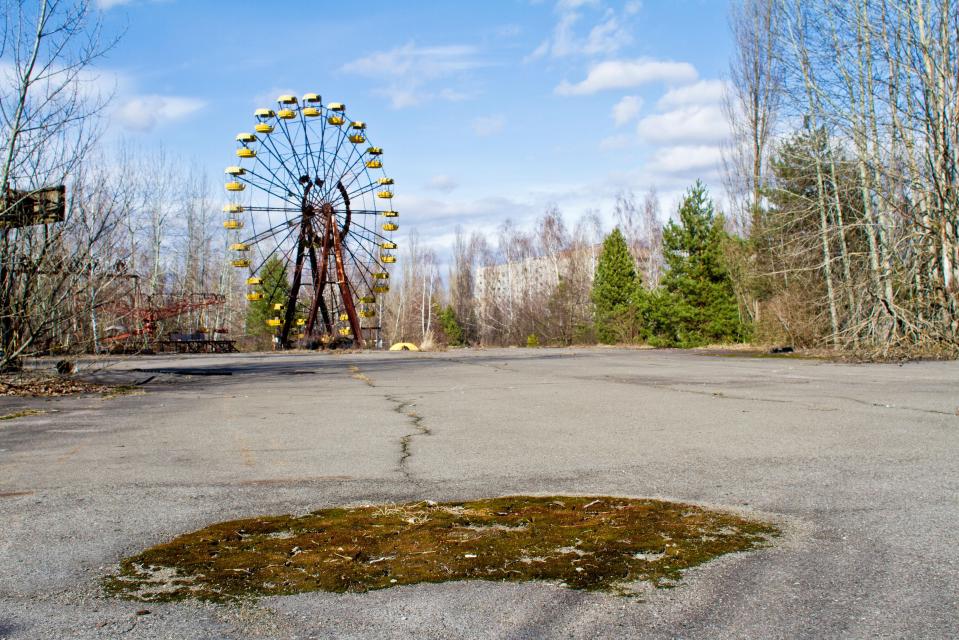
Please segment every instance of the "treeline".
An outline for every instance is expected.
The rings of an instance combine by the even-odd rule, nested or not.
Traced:
[[[760,340],[831,346],[866,354],[955,353],[959,339],[959,79],[959,11],[951,0],[902,2],[898,0],[742,0],[734,6],[731,22],[737,51],[731,66],[727,111],[735,135],[725,153],[728,185],[746,239],[730,256],[740,308]]]
[[[661,274],[643,277],[632,302],[596,300],[588,283],[593,261],[574,250],[595,243],[596,232],[565,243],[552,241],[552,222],[545,217],[529,237],[504,225],[494,252],[482,238],[459,239],[448,301],[441,304],[445,327],[457,321],[465,341],[498,344],[590,342],[595,339],[687,345],[720,338],[845,350],[865,356],[957,355],[959,344],[959,10],[951,0],[739,0],[732,5],[731,23],[734,45],[724,106],[732,132],[723,154],[727,207],[726,229],[732,231],[695,265],[681,258],[700,233],[689,228],[686,212],[663,232]],[[540,275],[543,269],[525,256],[561,256],[565,246],[576,253],[556,275],[532,287],[524,270]],[[506,269],[506,293],[499,280],[490,292],[471,289],[476,264]],[[435,330],[435,324],[398,322],[394,327],[405,338]],[[734,322],[726,293],[718,293],[731,285],[739,322]],[[643,255],[630,246],[634,267],[643,272]],[[721,271],[729,278],[720,288],[714,276]],[[422,293],[418,307],[430,317]],[[407,318],[400,300],[396,317]],[[617,219],[622,232],[630,227]]]
[[[734,241],[727,231],[725,218],[717,213],[704,185],[696,182],[685,195],[674,219],[663,228],[656,191],[648,192],[640,204],[632,193],[619,194],[616,204],[617,227],[605,235],[596,213],[583,215],[570,233],[559,210],[550,207],[528,233],[507,222],[500,227],[496,245],[491,245],[483,234],[458,231],[446,287],[442,285],[434,251],[421,249],[414,235],[400,286],[385,299],[386,320],[384,326],[388,342],[407,341],[453,345],[561,345],[603,343],[690,347],[714,343],[742,342],[750,337],[750,327],[742,321],[725,255]]]
[[[226,265],[217,204],[202,173],[157,149],[139,150],[128,144],[105,146],[101,140],[111,96],[99,93],[89,80],[94,67],[116,42],[105,37],[94,5],[86,1],[48,0],[43,3],[4,3],[0,9],[0,36],[5,46],[0,90],[0,258],[0,369],[15,368],[22,357],[39,353],[97,351],[107,347],[99,339],[134,329],[141,323],[130,311],[165,302],[177,295],[202,291],[230,293],[232,273]],[[65,219],[51,224],[25,225],[18,221],[31,192],[57,185],[66,186]],[[235,303],[181,316],[177,322],[155,327],[157,332],[233,325],[245,310]]]

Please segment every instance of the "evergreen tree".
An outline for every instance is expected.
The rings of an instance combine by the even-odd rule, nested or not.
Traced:
[[[456,317],[455,311],[452,305],[448,305],[439,311],[438,317],[442,330],[446,337],[446,341],[449,346],[461,346],[465,344],[464,339],[464,332]]]
[[[267,320],[276,316],[283,317],[283,313],[274,310],[274,303],[287,303],[290,290],[289,280],[285,263],[273,256],[265,264],[259,273],[262,280],[259,290],[263,293],[263,299],[249,302],[246,321],[247,333],[251,335],[272,335],[276,330],[266,324]]]
[[[592,298],[595,308],[596,335],[600,342],[608,344],[634,341],[639,338],[643,324],[644,308],[644,291],[625,239],[619,228],[615,228],[604,240],[603,248],[598,260],[592,291]]]
[[[748,337],[748,329],[741,321],[732,283],[724,258],[724,244],[729,239],[724,229],[724,217],[715,213],[713,204],[704,185],[698,181],[687,193],[679,209],[679,223],[670,220],[663,232],[663,254],[667,269],[662,279],[660,289],[654,297],[651,314],[658,344],[687,347],[719,342],[742,341]]]

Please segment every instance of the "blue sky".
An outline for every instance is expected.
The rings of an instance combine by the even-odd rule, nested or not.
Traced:
[[[701,0],[494,0],[475,2],[370,0],[362,3],[294,2],[99,0],[108,30],[125,36],[99,65],[104,76],[117,79],[108,133],[147,147],[162,143],[169,153],[206,168],[214,180],[233,159],[235,133],[251,128],[255,107],[273,107],[278,94],[319,92],[325,101],[345,101],[350,117],[367,121],[370,142],[385,149],[384,164],[396,182],[396,207],[401,213],[401,233],[415,228],[424,240],[441,248],[449,244],[455,225],[491,230],[508,217],[523,225],[554,204],[572,221],[588,208],[598,209],[610,225],[613,196],[620,190],[658,188],[667,215],[684,187],[701,176],[718,196],[719,145],[726,131],[718,104],[730,48],[725,2]]]

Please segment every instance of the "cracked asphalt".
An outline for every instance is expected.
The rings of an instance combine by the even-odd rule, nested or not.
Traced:
[[[678,351],[595,349],[505,349],[438,353],[242,354],[125,359],[94,375],[103,381],[145,382],[142,395],[48,399],[0,398],[0,415],[33,408],[45,413],[0,421],[0,637],[32,638],[952,638],[959,631],[959,362],[851,365],[792,359],[725,357]],[[212,522],[261,514],[302,513],[330,506],[418,500],[459,500],[522,493],[607,494],[674,499],[733,510],[776,521],[787,533],[769,549],[726,557],[687,573],[681,586],[632,598],[573,591],[554,584],[466,582],[405,586],[364,594],[306,594],[223,605],[195,603],[141,604],[104,596],[98,582],[121,558]]]

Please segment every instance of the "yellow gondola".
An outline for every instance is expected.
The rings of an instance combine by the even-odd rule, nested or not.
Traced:
[[[348,137],[351,143],[358,144],[363,143],[367,140],[363,135],[359,134],[353,134]]]
[[[332,111],[341,112],[345,111],[345,103],[333,102],[328,104],[327,108]]]
[[[241,158],[252,158],[256,156],[255,150],[245,147],[243,147],[236,150],[236,155]]]
[[[381,254],[381,261],[386,264],[391,264],[396,263],[396,257],[393,255],[385,254]]]
[[[393,196],[393,192],[392,192],[388,190],[384,190],[377,193],[377,197],[378,197],[382,199],[391,199]]]
[[[237,135],[236,138],[237,141],[243,143],[248,143],[255,142],[257,139],[255,135],[251,133],[245,132]]]
[[[302,318],[298,318],[296,321],[296,325],[299,326],[304,326],[306,322],[305,319]]]
[[[389,273],[385,272],[374,272],[372,275],[374,279],[380,280],[384,280],[389,279]]]
[[[376,316],[376,312],[372,310],[364,310],[359,312],[359,316],[365,318],[371,318]]]
[[[229,219],[223,222],[224,228],[228,230],[234,230],[239,229],[243,227],[243,222],[239,220],[233,219]]]
[[[387,285],[378,285],[373,287],[373,291],[377,293],[385,293],[389,291],[389,286]]]
[[[282,303],[274,303],[273,308],[276,311],[282,311],[285,305]]]
[[[383,151],[383,149],[379,147],[369,147],[365,152],[371,155],[376,156],[382,155]]]
[[[262,279],[258,277],[251,277],[246,280],[246,284],[251,286],[255,286],[263,284],[262,283]]]
[[[397,244],[393,242],[386,241],[381,243],[380,244],[379,246],[383,249],[395,249],[397,248]]]
[[[275,128],[271,125],[266,123],[257,123],[254,128],[258,133],[265,134],[269,134],[273,132]]]
[[[314,93],[308,93],[303,96],[302,101],[310,103],[318,103],[322,102],[320,94]]]
[[[249,301],[257,301],[263,299],[263,294],[260,292],[251,292],[246,294],[246,299]]]
[[[231,251],[245,252],[250,250],[250,246],[245,243],[234,243],[229,246]]]
[[[370,160],[366,162],[366,168],[377,169],[382,168],[382,162],[377,159],[373,159],[375,160]]]
[[[399,228],[397,224],[393,223],[386,223],[382,225],[382,229],[385,231],[395,231]]]
[[[364,296],[359,299],[360,303],[368,304],[372,304],[376,302],[376,300],[375,296]]]
[[[225,188],[227,191],[236,192],[242,191],[245,189],[245,185],[240,182],[232,181],[234,182],[229,182],[225,184]]]
[[[229,175],[237,176],[241,175],[245,175],[246,171],[243,167],[233,165],[235,166],[229,166],[225,169],[225,173]]]
[[[394,218],[399,217],[399,213],[396,211],[392,210],[388,210],[383,212],[384,217],[390,218]]]
[[[343,314],[340,314],[339,319],[341,321],[348,321],[349,319],[349,315],[345,313],[341,313]]]
[[[273,317],[275,318],[268,319],[266,320],[266,324],[271,327],[277,327],[281,325],[282,324],[282,320],[277,317]]]
[[[244,210],[244,206],[237,204],[227,204],[222,207],[222,211],[226,213],[242,213]]]
[[[307,117],[316,117],[320,115],[319,109],[315,107],[304,107],[301,111],[302,114]]]
[[[241,259],[235,259],[231,261],[232,266],[239,268],[244,268],[250,266],[250,260],[243,258]]]
[[[378,179],[378,184],[383,185],[393,185],[394,183],[394,179],[392,178],[384,177]]]
[[[330,116],[327,120],[328,124],[335,126],[340,126],[345,123],[345,119],[341,116],[333,115],[335,116]]]
[[[281,119],[294,119],[296,115],[295,111],[291,109],[282,109],[277,113],[277,117]]]
[[[294,95],[284,94],[286,95],[281,95],[277,98],[277,102],[281,104],[297,104],[297,99]]]
[[[270,118],[275,117],[276,113],[273,109],[260,108],[255,111],[254,116],[260,118]]]

